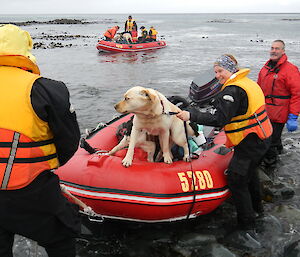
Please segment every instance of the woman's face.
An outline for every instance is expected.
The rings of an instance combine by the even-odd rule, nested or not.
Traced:
[[[229,71],[217,65],[215,65],[214,68],[215,73],[216,77],[219,81],[220,84],[225,84],[226,81],[230,78],[233,73],[232,73]]]

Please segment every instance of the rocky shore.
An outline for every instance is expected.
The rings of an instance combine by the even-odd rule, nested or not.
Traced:
[[[4,22],[1,24],[13,24],[17,26],[28,26],[35,25],[50,24],[54,25],[65,24],[85,24],[104,23],[111,23],[111,19],[106,19],[102,21],[89,21],[77,19],[68,19],[64,18],[62,19],[57,19],[46,21],[38,21],[32,20],[34,21],[15,22]]]

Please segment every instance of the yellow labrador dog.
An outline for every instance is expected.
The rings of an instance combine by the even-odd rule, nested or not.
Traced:
[[[132,44],[133,41],[132,38],[131,34],[128,32],[124,32],[120,33],[117,33],[113,40],[113,41],[119,43],[117,42],[123,41],[127,43],[128,44]]]
[[[124,99],[115,105],[115,110],[123,114],[128,113],[134,113],[133,125],[130,137],[126,139],[129,144],[128,150],[122,162],[125,167],[131,166],[133,158],[135,146],[142,141],[145,140],[147,134],[158,136],[163,158],[165,163],[172,163],[172,156],[170,148],[172,142],[184,148],[184,161],[189,161],[189,155],[188,144],[186,138],[184,125],[183,121],[178,118],[174,115],[170,115],[181,111],[178,107],[170,102],[166,97],[154,89],[137,86],[128,90],[124,95]],[[189,126],[187,126],[188,135],[194,135],[193,129]],[[152,149],[154,151],[153,144],[146,143],[147,147]],[[153,162],[153,155],[149,157],[149,151],[148,153],[148,160]],[[113,154],[116,149],[114,148],[109,154]],[[127,143],[123,141],[123,146]],[[116,146],[118,150],[120,148]]]

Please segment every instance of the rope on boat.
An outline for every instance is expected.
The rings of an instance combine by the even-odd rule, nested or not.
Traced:
[[[91,207],[87,205],[79,199],[69,192],[65,186],[61,184],[60,187],[61,187],[61,191],[73,200],[75,204],[77,204],[82,210],[78,211],[82,214],[86,215],[90,221],[95,222],[99,222],[99,223],[104,221],[104,218],[99,214],[94,211]]]
[[[194,173],[192,164],[192,160],[190,159],[191,172],[192,176],[191,178],[192,180],[193,197],[193,201],[190,208],[186,218],[188,220],[191,214],[195,204],[196,200],[195,183],[194,177]],[[187,144],[188,146],[189,156],[191,159],[191,154],[189,145],[188,140],[188,138],[187,123],[188,122],[184,121],[184,127],[186,138]]]

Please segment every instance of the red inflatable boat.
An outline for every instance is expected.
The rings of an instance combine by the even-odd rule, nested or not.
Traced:
[[[122,166],[121,161],[126,153],[125,149],[118,152],[114,156],[98,153],[90,154],[85,150],[80,148],[69,162],[57,170],[62,184],[66,186],[67,190],[104,217],[147,222],[173,221],[183,219],[192,218],[209,213],[218,207],[230,194],[226,181],[225,171],[232,156],[232,151],[224,146],[225,138],[224,131],[216,134],[212,129],[210,135],[206,135],[210,142],[205,147],[198,159],[193,159],[190,163],[182,161],[176,161],[171,164],[166,164],[162,162],[149,163],[145,152],[140,149],[136,148],[132,166],[126,168]],[[92,131],[86,140],[91,147],[103,150],[110,150],[118,143],[116,133],[118,126],[129,119],[130,115],[119,117]]]
[[[153,50],[162,48],[166,47],[166,45],[165,41],[157,41],[144,43],[130,44],[120,44],[115,42],[109,41],[101,40],[97,43],[96,47],[99,51],[112,52],[133,52],[149,50]]]

